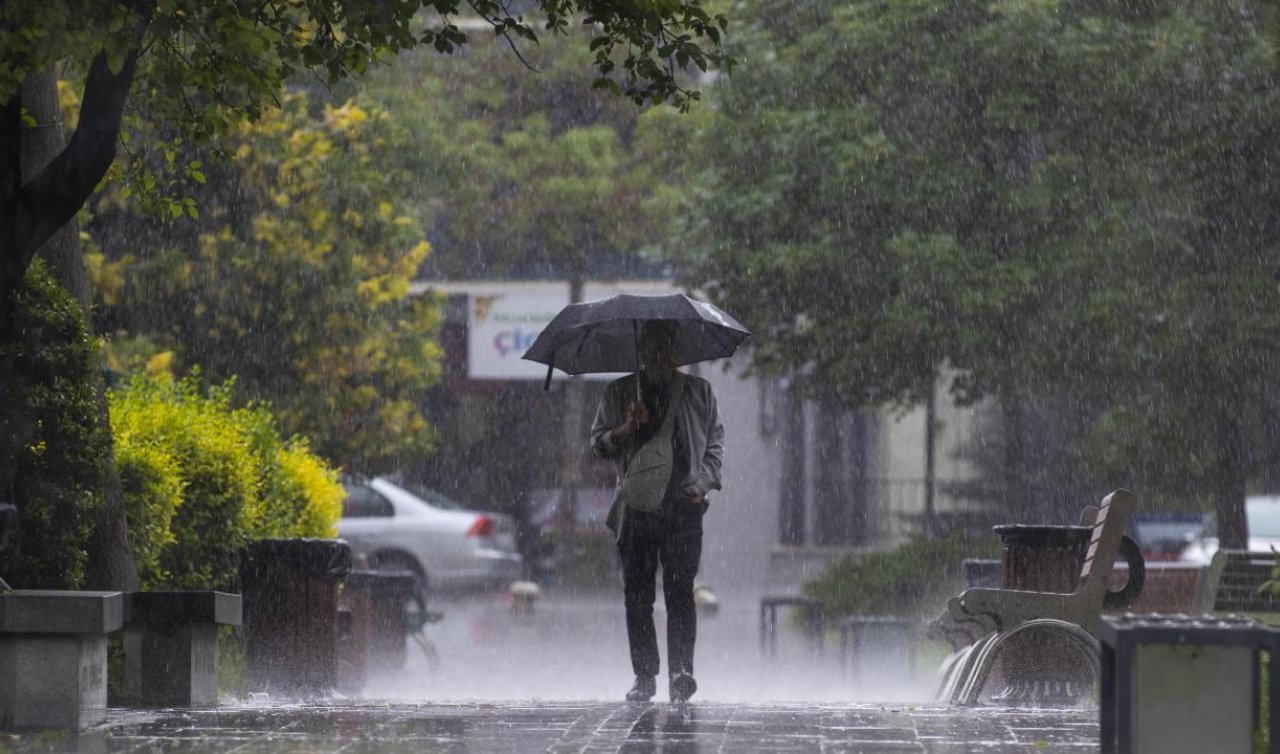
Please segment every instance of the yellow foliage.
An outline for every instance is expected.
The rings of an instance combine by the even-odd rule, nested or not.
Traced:
[[[369,116],[367,111],[355,104],[353,100],[348,100],[345,104],[336,108],[326,105],[325,112],[326,121],[330,126],[343,131],[350,131],[356,129],[368,120]]]
[[[291,445],[278,451],[276,456],[284,481],[282,485],[295,494],[296,499],[304,503],[299,510],[294,511],[292,523],[274,536],[299,537],[335,537],[337,533],[337,521],[341,516],[342,502],[346,494],[338,479],[336,470],[330,468],[308,450],[305,445]]]
[[[80,92],[66,80],[59,78],[57,82],[57,91],[59,106],[63,119],[64,130],[69,133],[77,128],[81,104]]]
[[[89,278],[93,287],[100,295],[104,304],[108,306],[118,305],[120,296],[125,284],[126,269],[134,260],[133,255],[127,254],[118,260],[109,263],[99,248],[91,244],[83,256]]]
[[[319,208],[308,214],[308,228],[313,231],[318,231],[324,228],[329,222],[330,218],[330,214],[327,209]]]
[[[427,241],[423,240],[416,243],[408,252],[404,258],[403,263],[408,267],[401,267],[402,271],[411,276],[417,273],[417,269],[431,252],[431,246]]]
[[[145,365],[145,372],[152,377],[163,377],[172,378],[172,364],[174,356],[172,351],[166,350],[158,353],[149,358]]]

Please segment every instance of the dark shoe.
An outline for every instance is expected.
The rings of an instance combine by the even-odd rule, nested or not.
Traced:
[[[671,703],[676,704],[682,704],[688,700],[697,690],[697,684],[692,675],[683,671],[672,676],[670,680],[669,691]]]
[[[647,701],[651,699],[656,693],[656,681],[654,676],[637,676],[633,685],[625,696],[626,701],[636,702]]]

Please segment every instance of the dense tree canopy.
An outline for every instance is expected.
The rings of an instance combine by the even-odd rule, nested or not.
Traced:
[[[419,178],[407,200],[431,213],[429,234],[435,251],[423,268],[428,279],[505,278],[542,279],[651,277],[662,272],[661,244],[681,186],[675,178],[691,156],[678,148],[709,115],[705,107],[681,115],[672,107],[639,108],[588,85],[589,53],[580,46],[522,47],[521,55],[536,72],[531,72],[500,43],[474,44],[465,58],[420,52],[402,54],[396,65],[382,69],[360,82],[360,96],[414,125],[398,153],[404,167]]]
[[[366,70],[383,56],[421,45],[452,52],[468,40],[456,21],[461,5],[448,0],[385,3],[374,0],[311,0],[246,4],[229,0],[133,0],[127,3],[101,3],[90,0],[57,0],[44,3],[5,3],[0,11],[0,222],[8,231],[0,237],[0,301],[8,298],[38,248],[78,210],[112,164],[131,92],[134,106],[145,108],[153,122],[162,124],[161,142],[205,141],[244,118],[254,119],[275,103],[285,81],[308,71],[332,82]],[[498,0],[469,0],[466,12],[484,19],[498,34],[511,38],[538,39],[537,27],[560,34],[578,22],[590,30],[597,85],[641,102],[673,101],[685,106],[698,94],[682,86],[676,72],[686,67],[728,66],[732,63],[718,49],[725,18],[709,15],[697,0],[621,3],[592,0],[543,0],[535,5],[541,19],[529,20]],[[25,129],[41,126],[25,121],[20,87],[27,76],[59,62],[83,71],[84,91],[78,125],[65,150],[35,175],[24,179],[19,155]],[[156,146],[130,140],[127,126],[123,137],[137,150]]]
[[[1275,277],[1277,178],[1279,100],[1267,47],[1258,40],[1257,4],[1184,3],[1173,6],[1051,2],[926,0],[908,3],[759,3],[741,45],[771,57],[771,65],[753,66],[723,86],[721,119],[706,148],[710,188],[694,282],[705,285],[756,331],[761,366],[794,373],[803,390],[852,407],[921,399],[943,366],[960,370],[952,391],[962,401],[995,395],[1014,434],[1026,408],[1036,397],[1063,391],[1095,421],[1091,446],[1096,470],[1153,496],[1213,494],[1228,542],[1242,545],[1244,485],[1260,472],[1262,437],[1275,403],[1268,386],[1280,358],[1280,320]],[[1012,510],[1021,511],[1026,490],[1005,489]]]

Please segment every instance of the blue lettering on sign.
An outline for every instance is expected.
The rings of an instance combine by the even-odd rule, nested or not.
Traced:
[[[494,336],[493,344],[496,351],[503,357],[513,353],[523,354],[531,346],[541,330],[526,330],[522,328],[517,328],[513,330],[502,330]]]

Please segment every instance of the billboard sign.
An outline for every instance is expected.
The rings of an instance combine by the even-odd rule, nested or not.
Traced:
[[[527,291],[472,293],[468,295],[468,375],[470,379],[545,380],[547,366],[523,360],[522,356],[549,322],[569,303],[568,289],[559,292]],[[617,375],[582,375],[589,379],[614,379]],[[554,378],[561,379],[567,376],[557,369]]]

